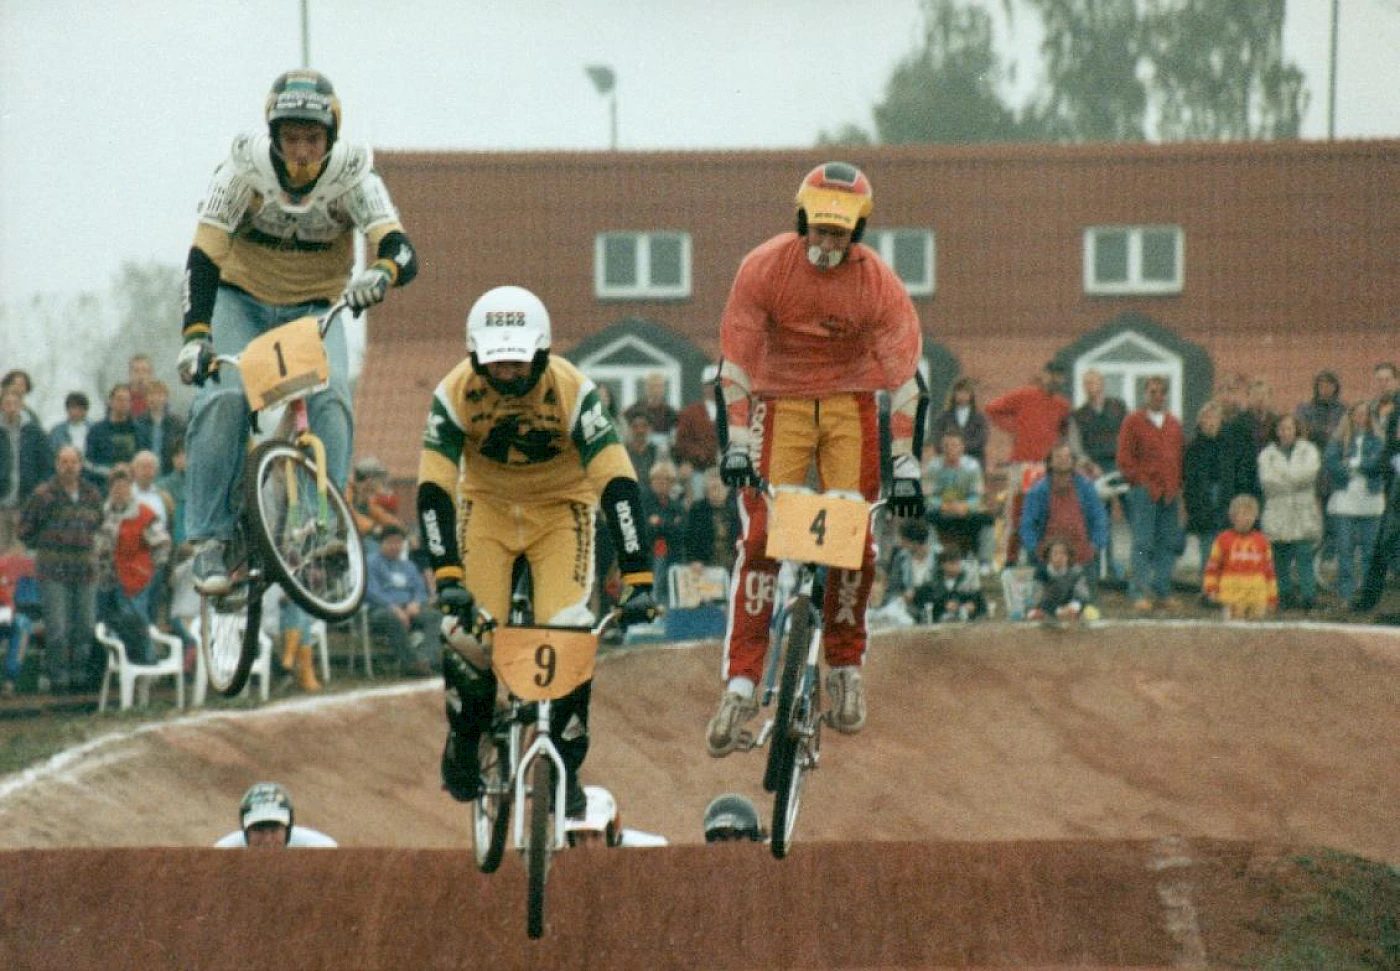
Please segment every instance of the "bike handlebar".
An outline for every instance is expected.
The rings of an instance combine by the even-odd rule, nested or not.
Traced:
[[[317,318],[318,324],[318,336],[323,339],[337,316],[348,308],[348,303],[343,297],[338,299],[329,306],[324,313]],[[214,378],[220,365],[228,364],[238,368],[242,354],[231,355],[225,354],[215,354],[210,357],[209,377]]]

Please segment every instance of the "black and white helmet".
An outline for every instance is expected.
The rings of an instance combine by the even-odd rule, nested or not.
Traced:
[[[727,793],[712,800],[707,807],[704,816],[704,836],[707,843],[738,839],[746,839],[752,841],[762,841],[765,837],[757,812],[752,802],[745,796],[735,793]]]
[[[246,834],[251,827],[259,823],[275,822],[283,825],[289,839],[294,819],[293,805],[288,792],[280,784],[267,782],[254,784],[244,795],[239,806],[239,827]]]

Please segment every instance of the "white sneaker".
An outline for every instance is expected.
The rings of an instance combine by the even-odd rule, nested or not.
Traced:
[[[831,699],[829,722],[837,730],[847,734],[855,734],[861,731],[865,725],[867,713],[861,671],[855,667],[841,667],[832,670],[827,677],[827,689]]]
[[[707,750],[712,757],[720,758],[735,750],[746,733],[742,725],[757,715],[759,706],[756,697],[747,697],[735,691],[726,690],[718,710],[707,726]]]
[[[195,588],[198,592],[207,596],[219,596],[228,594],[232,588],[225,560],[226,545],[222,540],[208,539],[200,542],[196,549],[192,567],[193,581]]]

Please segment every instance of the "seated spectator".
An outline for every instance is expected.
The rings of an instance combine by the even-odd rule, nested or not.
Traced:
[[[1025,494],[1019,532],[1022,547],[1033,564],[1044,563],[1050,537],[1068,540],[1072,553],[1071,560],[1078,566],[1092,564],[1100,551],[1106,547],[1108,527],[1107,513],[1091,479],[1075,471],[1075,456],[1068,442],[1061,442],[1052,448],[1047,461],[1047,475],[1034,484]]]
[[[153,510],[134,498],[132,473],[128,466],[119,463],[110,473],[108,498],[104,506],[104,519],[95,540],[95,553],[98,569],[98,619],[107,623],[126,645],[128,655],[135,663],[150,663],[155,659],[147,630],[155,619],[156,579],[170,552],[169,535]]]
[[[647,525],[646,530],[651,539],[653,551],[653,569],[657,582],[664,585],[670,565],[685,558],[688,513],[682,486],[678,483],[676,466],[669,459],[660,459],[650,467],[646,484],[641,490],[641,513]]]
[[[736,556],[740,528],[737,503],[729,488],[721,479],[717,468],[712,467],[704,473],[704,493],[690,508],[687,514],[684,543],[684,558],[690,562],[704,566],[719,566],[731,572]]]
[[[678,414],[667,399],[667,380],[665,374],[658,372],[652,372],[645,377],[643,385],[643,397],[628,407],[623,414],[624,420],[630,421],[635,415],[645,415],[651,427],[651,433],[668,444],[676,426]]]
[[[956,431],[945,432],[939,443],[939,454],[932,456],[925,467],[923,479],[929,519],[935,527],[941,545],[955,547],[961,557],[974,553],[983,564],[990,563],[993,553],[992,517],[985,512],[983,505],[984,478],[982,469],[977,460],[964,452],[964,441]]]
[[[1339,423],[1336,434],[1326,445],[1324,465],[1332,491],[1327,501],[1326,511],[1333,530],[1338,563],[1337,594],[1343,603],[1349,603],[1356,590],[1356,562],[1358,558],[1363,572],[1371,560],[1385,507],[1384,480],[1386,470],[1383,443],[1371,426],[1368,404],[1362,402],[1352,406],[1349,414]]]
[[[0,549],[7,549],[15,536],[23,504],[36,488],[52,474],[53,468],[47,437],[39,423],[26,417],[21,392],[13,387],[0,392]]]
[[[387,467],[375,456],[365,456],[355,463],[351,480],[346,489],[346,500],[350,506],[367,554],[376,548],[385,527],[399,524],[397,496],[389,489]]]
[[[1246,493],[1232,498],[1228,512],[1231,528],[1220,533],[1212,544],[1203,578],[1202,589],[1206,600],[1222,607],[1226,618],[1260,618],[1275,611],[1278,606],[1278,592],[1271,544],[1265,535],[1255,528],[1259,512],[1259,501],[1253,496]]]
[[[1321,466],[1321,457],[1312,442],[1301,436],[1296,418],[1287,414],[1276,422],[1273,441],[1259,454],[1259,481],[1264,494],[1262,528],[1273,544],[1274,561],[1278,577],[1280,608],[1313,609],[1316,591],[1314,557],[1322,532],[1321,512],[1317,495],[1317,484]]]
[[[378,549],[367,557],[368,579],[366,597],[369,607],[370,630],[388,640],[402,671],[413,676],[426,676],[432,673],[436,652],[436,636],[442,617],[429,603],[429,595],[420,570],[404,556],[405,532],[397,523],[382,528]]]
[[[32,620],[16,606],[14,595],[22,572],[22,547],[16,542],[5,556],[0,558],[0,648],[3,652],[3,663],[0,667],[0,697],[14,696],[16,690],[16,684],[22,672],[23,663],[32,632]]]
[[[128,385],[118,384],[113,387],[108,396],[107,417],[93,425],[88,436],[86,456],[90,472],[99,478],[104,489],[114,465],[129,463],[139,451],[150,447],[147,431],[135,422],[131,410],[131,394]]]
[[[902,597],[890,597],[888,591],[889,572],[885,566],[877,563],[867,604],[866,619],[867,629],[871,631],[899,627],[910,627],[914,622]]]
[[[1204,572],[1214,538],[1229,525],[1228,507],[1237,485],[1226,450],[1226,442],[1221,434],[1223,410],[1219,402],[1209,401],[1198,412],[1196,432],[1184,451],[1182,492],[1185,507],[1187,532],[1197,538],[1201,571]]]
[[[929,524],[922,519],[910,519],[900,522],[898,543],[891,558],[888,574],[887,597],[901,600],[909,617],[917,623],[921,615],[914,606],[917,589],[938,573],[936,559],[937,547],[933,540]]]
[[[964,376],[957,379],[952,386],[944,409],[933,417],[929,437],[931,442],[940,442],[948,432],[957,432],[963,440],[966,454],[975,459],[985,470],[986,458],[985,453],[989,431],[988,419],[978,410],[975,392],[975,383],[972,378]]]
[[[1033,606],[1027,614],[1027,620],[1047,620],[1073,621],[1080,619],[1093,620],[1098,618],[1098,611],[1093,601],[1094,594],[1091,574],[1088,568],[1073,561],[1073,542],[1061,537],[1054,537],[1046,545],[1043,562],[1036,568],[1031,602]]]
[[[987,611],[986,600],[980,588],[980,577],[976,562],[963,559],[955,549],[943,549],[937,555],[937,571],[915,590],[913,601],[915,616],[927,622],[936,623],[964,622],[983,617]]]

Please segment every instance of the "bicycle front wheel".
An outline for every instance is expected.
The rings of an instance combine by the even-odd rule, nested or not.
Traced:
[[[256,579],[252,579],[237,593],[219,597],[201,596],[200,607],[199,648],[203,654],[208,681],[215,692],[228,697],[238,695],[246,685],[260,646],[263,584]]]
[[[510,808],[512,800],[508,746],[489,732],[483,734],[479,746],[481,788],[473,807],[475,856],[478,867],[483,873],[494,873],[501,863],[507,839]]]
[[[285,441],[271,440],[258,445],[249,460],[245,507],[269,573],[298,605],[325,621],[343,620],[357,611],[364,594],[367,578],[364,554],[350,508],[336,487],[328,481],[324,494],[318,490],[316,465],[301,451]]]
[[[553,780],[552,763],[548,757],[542,755],[535,760],[532,772],[532,787],[529,844],[527,848],[527,935],[534,940],[541,937],[544,931],[545,885],[553,835],[550,823],[550,805],[553,793]]]
[[[792,609],[770,753],[769,775],[764,785],[775,794],[771,831],[770,850],[776,858],[783,859],[789,850],[800,807],[802,782],[807,764],[807,747],[810,736],[804,732],[810,702],[802,696],[802,684],[811,642],[811,603],[800,596]]]

